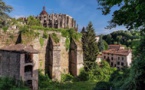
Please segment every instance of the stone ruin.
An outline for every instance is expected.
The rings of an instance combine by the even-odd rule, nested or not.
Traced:
[[[50,28],[74,28],[77,32],[78,28],[78,24],[76,24],[76,21],[70,16],[66,14],[55,14],[57,13],[48,14],[45,9],[45,7],[43,7],[43,9],[39,15],[34,18],[41,20],[40,21],[40,22],[42,25],[42,26]],[[25,17],[21,17],[23,18],[19,18],[21,19],[27,23],[27,18]]]
[[[65,44],[66,38],[62,36],[60,32],[52,31],[48,31],[46,34],[50,36],[48,38],[44,40],[44,44],[42,47],[39,41],[43,34],[44,33],[40,31],[40,36],[36,38],[32,41],[27,43],[27,45],[31,45],[32,47],[40,52],[39,55],[39,63],[41,64],[39,69],[43,69],[45,72],[45,73],[49,74],[50,77],[53,78],[60,80],[60,77],[62,73],[69,73],[75,76],[76,76],[79,74],[79,70],[82,66],[83,68],[83,52],[82,48],[81,41],[77,41],[73,39],[71,39],[70,46],[69,50],[66,50]],[[5,47],[3,46],[13,45],[17,43],[17,44],[21,41],[26,41],[30,38],[26,38],[25,36],[22,35],[20,38],[20,34],[17,33],[19,32],[9,32],[5,33],[1,32],[0,41],[0,48]],[[51,36],[52,33],[55,33],[59,38],[60,39],[58,43],[55,42]],[[13,33],[13,39],[10,38],[10,37]],[[21,38],[23,40],[18,40]],[[58,77],[56,76],[59,75]]]

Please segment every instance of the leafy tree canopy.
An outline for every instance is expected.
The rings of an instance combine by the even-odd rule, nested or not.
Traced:
[[[126,79],[122,86],[121,87],[125,89],[123,90],[144,90],[145,88],[145,81],[144,83],[145,77],[144,78],[145,72],[145,40],[145,36],[144,38],[145,32],[145,11],[144,13],[145,7],[145,1],[143,0],[98,0],[98,4],[100,5],[99,9],[101,9],[104,15],[110,14],[109,13],[110,11],[113,6],[118,5],[120,7],[119,9],[114,11],[113,13],[113,17],[111,21],[110,20],[110,25],[107,27],[110,28],[115,27],[117,25],[124,25],[129,29],[136,28],[141,29],[141,39],[136,50],[136,52],[134,60],[130,69],[129,75]]]
[[[124,25],[129,29],[141,27],[145,27],[145,11],[144,13],[145,7],[145,1],[143,0],[97,0],[99,5],[99,9],[101,9],[104,16],[105,15],[106,15],[110,13],[112,7],[116,6],[117,4],[119,8],[119,9],[114,11],[112,16],[113,16],[112,20],[110,21],[110,25],[107,27],[110,28],[116,27],[116,25]]]
[[[7,13],[11,12],[13,8],[11,6],[4,4],[6,3],[1,0],[0,1],[0,21],[5,19],[9,17]]]
[[[132,30],[128,31],[118,30],[120,31],[116,31],[106,35],[103,35],[103,39],[109,44],[115,44],[115,43],[124,45],[133,49],[134,47],[135,49],[136,44],[139,42],[140,38],[140,31]]]

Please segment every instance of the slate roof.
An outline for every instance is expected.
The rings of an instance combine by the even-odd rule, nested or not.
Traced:
[[[36,50],[32,48],[34,47],[30,46],[29,46],[22,44],[18,44],[14,45],[11,45],[1,48],[0,51],[10,51],[14,52],[27,53],[40,53]]]

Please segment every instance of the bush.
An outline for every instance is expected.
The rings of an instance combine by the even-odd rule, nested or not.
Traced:
[[[8,29],[8,27],[4,27],[2,28],[5,33]]]
[[[22,81],[14,79],[14,78],[13,78],[4,77],[0,78],[0,90],[29,90],[24,84]]]
[[[45,90],[46,89],[47,90],[49,84],[52,82],[48,75],[44,75],[42,72],[42,70],[40,70],[39,73],[39,80],[38,84],[39,86],[39,90],[41,90],[43,88]]]
[[[97,86],[93,89],[96,90],[110,90],[110,83],[106,82],[99,82],[95,85]]]
[[[64,82],[69,81],[73,81],[74,79],[74,77],[72,75],[68,74],[62,74],[61,77],[61,81]]]
[[[89,80],[89,73],[87,72],[83,69],[80,71],[80,75],[78,76],[78,80],[81,81],[85,81]]]
[[[39,40],[41,47],[44,45],[44,38],[39,37],[41,38]]]

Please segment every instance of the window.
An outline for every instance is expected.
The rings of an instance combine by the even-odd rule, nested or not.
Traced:
[[[118,60],[120,60],[120,57],[118,57]]]
[[[107,56],[104,56],[104,60],[106,57]]]
[[[117,65],[120,65],[120,62],[117,62]]]
[[[46,23],[46,20],[44,20],[44,23]]]
[[[124,60],[124,57],[122,57],[122,60]]]
[[[113,67],[113,62],[111,62],[111,67]]]
[[[118,70],[121,70],[119,69],[121,68],[117,67]]]
[[[124,64],[125,63],[121,62],[121,66],[124,66]]]
[[[25,54],[25,63],[33,63],[33,54]]]
[[[113,60],[113,57],[111,57],[111,60]]]

